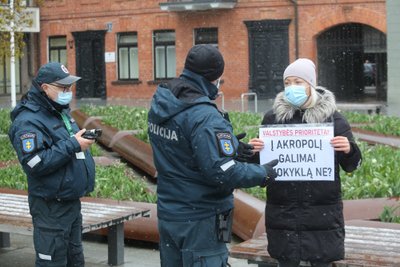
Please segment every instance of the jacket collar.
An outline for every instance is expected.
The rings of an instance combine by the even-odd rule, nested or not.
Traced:
[[[203,94],[208,97],[212,100],[215,100],[218,96],[218,88],[212,83],[202,76],[195,73],[186,69],[183,69],[183,71],[180,77],[181,78],[195,84],[196,87],[200,89]]]

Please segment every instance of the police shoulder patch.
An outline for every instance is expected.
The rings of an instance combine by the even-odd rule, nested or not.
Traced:
[[[37,146],[37,137],[35,133],[26,133],[20,136],[20,138],[22,147],[22,151],[26,154],[31,153],[35,151]]]
[[[232,141],[232,137],[231,133],[227,132],[218,132],[214,133],[216,134],[217,141],[220,153],[223,156],[232,156],[236,154],[236,151]]]

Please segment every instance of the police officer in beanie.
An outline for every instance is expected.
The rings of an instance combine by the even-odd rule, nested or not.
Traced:
[[[335,181],[301,181],[297,180],[285,181],[275,181],[267,187],[266,222],[266,229],[268,241],[268,251],[271,257],[278,259],[280,267],[300,267],[300,261],[308,261],[312,267],[332,267],[331,262],[344,258],[344,243],[345,233],[341,192],[340,167],[347,172],[352,172],[360,166],[362,159],[361,153],[355,141],[349,124],[344,116],[337,111],[335,98],[332,92],[317,85],[315,64],[309,59],[301,58],[288,65],[284,72],[283,79],[285,90],[276,96],[272,109],[267,112],[262,121],[264,125],[333,123],[334,135],[330,142],[335,152]],[[264,145],[261,139],[255,138],[248,142],[253,145],[256,151],[260,151]]]
[[[83,138],[84,129],[80,130],[69,112],[69,104],[72,98],[71,87],[81,78],[69,74],[67,68],[59,63],[49,63],[42,66],[33,80],[31,88],[11,113],[12,124],[9,131],[9,137],[28,180],[28,201],[34,229],[33,237],[36,254],[36,267],[43,266],[84,266],[84,259],[81,236],[82,220],[80,198],[93,190],[94,186],[95,170],[94,161],[88,149],[96,141]]]
[[[225,242],[230,242],[232,221],[233,199],[233,189],[266,185],[267,180],[276,178],[274,167],[277,161],[263,165],[243,163],[237,160],[246,149],[233,134],[232,125],[224,117],[213,102],[218,96],[219,81],[224,70],[224,59],[217,48],[209,44],[193,46],[188,53],[183,71],[179,77],[159,86],[153,97],[148,117],[148,131],[157,173],[158,184],[157,188],[158,200],[158,226],[160,238],[161,267],[215,266],[228,266],[228,252]]]

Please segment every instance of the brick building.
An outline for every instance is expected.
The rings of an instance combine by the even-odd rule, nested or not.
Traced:
[[[28,74],[20,73],[22,78],[33,75],[38,66],[50,60],[64,62],[71,72],[83,77],[75,89],[77,98],[126,99],[150,99],[158,83],[179,75],[187,52],[194,43],[211,43],[217,45],[224,56],[226,63],[221,89],[226,99],[239,99],[242,93],[255,92],[260,99],[271,99],[283,88],[282,75],[288,63],[299,57],[309,57],[317,63],[319,84],[335,92],[339,101],[386,101],[387,89],[386,28],[386,15],[385,0],[208,0],[87,0],[83,1],[47,0],[40,9],[40,22],[41,30],[39,34],[30,34],[28,59],[23,59],[21,65],[28,64],[31,70]],[[28,87],[28,82],[21,81],[19,92],[23,93]],[[21,71],[28,68],[20,67]]]

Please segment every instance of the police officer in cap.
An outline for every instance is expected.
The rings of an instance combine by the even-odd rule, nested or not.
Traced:
[[[224,59],[217,48],[209,44],[193,46],[187,55],[183,72],[179,77],[159,86],[153,98],[148,116],[148,131],[157,173],[158,184],[157,188],[158,202],[158,226],[160,238],[161,267],[215,266],[228,266],[228,251],[225,243],[230,241],[232,222],[233,200],[233,189],[260,186],[265,186],[268,180],[274,179],[277,175],[273,167],[277,164],[277,160],[264,165],[244,163],[238,160],[243,154],[250,153],[251,148],[240,142],[233,134],[232,126],[213,102],[218,96],[219,81],[224,70]]]
[[[28,201],[34,229],[33,237],[36,254],[36,267],[43,266],[84,266],[84,259],[81,236],[82,220],[80,198],[93,190],[95,174],[95,164],[88,148],[96,141],[83,138],[84,129],[80,130],[70,114],[69,104],[72,98],[72,85],[81,78],[69,74],[67,68],[59,63],[52,62],[42,66],[33,80],[31,88],[11,113],[12,124],[9,131],[9,137],[28,180]]]

